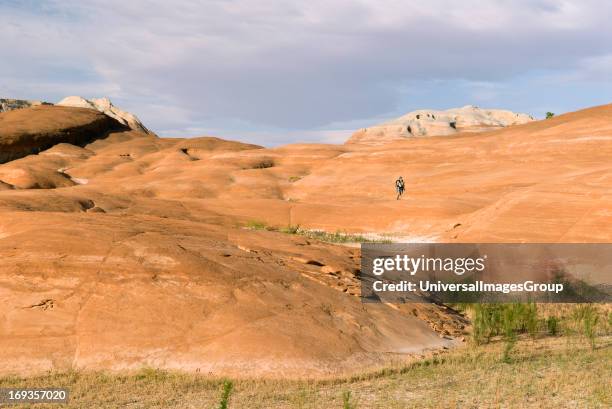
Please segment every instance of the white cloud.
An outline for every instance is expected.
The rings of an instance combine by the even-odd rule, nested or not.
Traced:
[[[407,109],[405,84],[410,84],[414,105],[433,82],[458,84],[455,99],[440,94],[438,104],[446,105],[464,98],[501,105],[509,98],[510,82],[534,72],[574,73],[578,71],[605,80],[612,30],[607,20],[612,11],[612,3],[602,0],[430,1],[382,0],[318,0],[302,1],[268,0],[147,1],[139,0],[58,0],[7,4],[0,1],[0,25],[4,28],[0,54],[0,92],[21,95],[58,98],[66,94],[109,95],[140,115],[145,123],[159,131],[198,129],[221,129],[222,120],[293,135],[315,132],[332,123],[379,117]]]
[[[579,80],[595,82],[612,82],[612,53],[599,56],[587,58],[579,62],[575,75],[575,79]]]

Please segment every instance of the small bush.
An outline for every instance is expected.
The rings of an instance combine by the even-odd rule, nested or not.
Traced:
[[[264,222],[255,220],[251,220],[246,223],[245,227],[249,229],[256,230],[270,230],[270,227]]]
[[[351,398],[351,392],[347,390],[348,391],[343,391],[342,395],[343,403],[343,409],[356,409],[356,405],[354,403]]]
[[[280,229],[279,232],[285,233],[288,234],[298,234],[302,231],[301,230],[299,225],[290,225],[288,226]]]
[[[513,349],[515,345],[517,340],[517,336],[516,332],[512,331],[512,332],[505,336],[504,339],[505,345],[504,343],[504,348],[502,357],[502,361],[505,363],[510,363],[512,362],[511,355],[512,349]]]
[[[496,311],[486,304],[475,304],[471,307],[474,313],[473,324],[473,334],[472,332],[473,339],[476,344],[487,343],[494,334],[495,321],[497,321],[496,316]]]
[[[581,305],[576,307],[573,312],[573,317],[575,322],[582,330],[583,334],[590,344],[591,348],[595,350],[597,332],[596,332],[599,316],[595,306],[588,304],[586,305]]]
[[[519,304],[521,309],[520,313],[523,321],[524,330],[533,338],[537,337],[538,327],[538,318],[537,307],[535,303],[529,303],[525,304]]]
[[[471,307],[474,313],[473,322],[473,339],[476,344],[488,343],[493,336],[501,336],[505,344],[503,352],[502,359],[505,362],[511,362],[511,353],[517,341],[518,333],[528,333],[533,337],[537,336],[538,326],[538,322],[537,307],[535,303],[512,303],[510,304],[473,304]]]
[[[503,338],[505,344],[503,352],[502,360],[507,363],[511,362],[510,354],[517,340],[517,332],[519,325],[521,311],[519,305],[512,304],[501,309],[501,318]]]
[[[168,378],[169,374],[165,371],[155,368],[148,367],[144,367],[135,375],[135,379],[148,382],[152,382],[164,380]]]
[[[302,230],[298,233],[307,237],[326,242],[335,243],[391,243],[391,240],[386,240],[370,239],[364,236],[357,234],[352,234],[338,231],[333,233],[323,231],[311,230]]]
[[[274,161],[271,159],[262,159],[261,161],[257,162],[254,164],[252,166],[253,169],[264,169],[274,167]]]
[[[546,319],[546,325],[548,333],[549,334],[555,336],[559,333],[559,320],[556,316],[551,316]]]
[[[299,225],[290,225],[280,228],[267,225],[265,222],[255,220],[251,220],[245,224],[245,228],[253,230],[260,230],[275,231],[288,234],[295,234],[325,242],[336,243],[392,243],[392,241],[388,239],[371,239],[358,234],[351,234],[339,231],[332,233],[323,231],[302,229]]]
[[[556,115],[552,112],[546,112],[546,119],[549,119],[555,116]]]
[[[229,400],[233,387],[233,383],[229,380],[225,380],[223,383],[223,389],[221,399],[219,405],[219,409],[228,409]]]

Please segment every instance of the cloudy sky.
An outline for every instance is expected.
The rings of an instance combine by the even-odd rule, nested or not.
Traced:
[[[67,95],[109,96],[115,104],[138,115],[147,126],[164,136],[215,135],[270,145],[299,141],[341,142],[351,131],[420,108],[444,109],[468,104],[526,112],[541,117],[547,110],[559,113],[612,101],[612,2],[605,0],[302,0],[151,0],[0,0],[0,97],[39,99],[55,102]]]

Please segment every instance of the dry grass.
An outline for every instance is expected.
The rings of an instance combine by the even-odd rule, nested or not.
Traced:
[[[439,408],[454,407],[563,408],[606,408],[612,406],[612,398],[609,381],[612,370],[612,337],[606,336],[600,338],[594,351],[581,337],[548,337],[534,340],[524,335],[517,341],[511,362],[505,363],[502,359],[504,345],[500,341],[478,346],[470,345],[434,359],[425,360],[409,366],[356,376],[350,379],[319,381],[255,380],[234,380],[227,408]],[[188,374],[145,369],[137,373],[124,375],[100,373],[56,373],[30,378],[0,378],[0,387],[39,387],[62,386],[70,388],[71,403],[57,407],[72,408],[218,408],[223,397],[226,380]],[[37,407],[49,408],[54,405],[44,404]]]
[[[371,238],[358,234],[353,234],[339,231],[335,232],[328,232],[317,230],[310,230],[304,229],[297,225],[282,227],[271,226],[262,221],[254,220],[250,220],[244,226],[245,228],[253,230],[263,230],[281,232],[281,233],[298,235],[324,242],[333,243],[392,243],[392,241],[388,239],[381,239]]]

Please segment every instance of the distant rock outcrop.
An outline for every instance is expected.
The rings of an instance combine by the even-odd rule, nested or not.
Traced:
[[[147,133],[151,133],[134,114],[122,110],[113,105],[111,101],[107,98],[95,98],[88,100],[79,96],[68,96],[56,104],[62,106],[85,108],[94,109],[99,111],[118,121],[120,123],[132,129]]]
[[[49,105],[49,103],[44,102],[36,100],[22,100],[16,99],[0,98],[0,112],[4,112],[13,110],[18,109],[41,105]]]
[[[61,106],[83,108],[93,109],[101,112],[112,118],[131,129],[154,135],[154,133],[147,129],[135,115],[129,112],[120,109],[113,105],[111,101],[107,98],[94,98],[89,100],[79,96],[70,96],[63,99],[55,105]],[[50,103],[36,100],[24,100],[4,98],[0,98],[0,113],[20,109],[43,105],[54,105]]]
[[[114,119],[96,110],[39,104],[41,105],[20,109],[14,109],[7,112],[0,113],[0,164],[29,155],[38,153],[60,143],[68,143],[81,146],[93,141],[107,136],[109,132],[129,129]]]
[[[460,108],[449,109],[445,111],[425,110],[417,110],[390,121],[356,131],[346,143],[358,143],[372,145],[377,145],[412,137],[441,136],[450,135],[460,132],[480,132],[498,129],[509,126],[527,123],[535,120],[531,115],[520,113],[516,113],[506,110],[484,109],[471,105]]]

